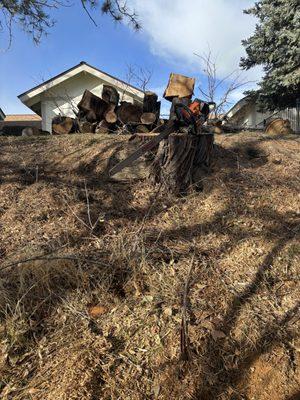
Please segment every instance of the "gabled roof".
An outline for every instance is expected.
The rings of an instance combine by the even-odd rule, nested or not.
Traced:
[[[239,111],[251,101],[250,97],[248,96],[241,98],[226,114],[226,116],[229,118],[231,118]]]
[[[0,107],[0,120],[4,120],[6,116],[2,109]]]
[[[34,97],[38,95],[44,91],[55,86],[60,83],[76,75],[81,72],[85,71],[110,83],[115,86],[120,87],[123,91],[126,84],[126,90],[129,91],[138,96],[143,96],[144,92],[130,84],[103,71],[90,65],[84,61],[83,61],[71,68],[57,75],[50,79],[19,95],[18,98],[23,102],[30,98]]]

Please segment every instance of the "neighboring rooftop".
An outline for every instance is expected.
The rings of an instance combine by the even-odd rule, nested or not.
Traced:
[[[39,115],[35,114],[8,114],[10,115],[6,115],[4,119],[4,122],[15,122],[32,121],[41,121],[42,119]]]
[[[145,92],[140,89],[130,84],[93,66],[92,66],[84,61],[81,61],[80,63],[69,69],[30,89],[23,93],[18,96],[23,103],[28,97],[34,96],[47,89],[51,88],[62,81],[66,80],[80,72],[83,71],[87,72],[95,76],[97,76],[105,80],[109,79],[113,84],[117,85],[126,85],[127,90],[129,88],[135,92],[140,94]]]

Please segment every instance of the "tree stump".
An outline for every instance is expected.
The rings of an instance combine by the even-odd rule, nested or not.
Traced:
[[[210,165],[214,138],[213,134],[206,134],[194,135],[183,133],[172,133],[167,138],[160,142],[156,156],[153,163],[150,176],[154,183],[160,183],[168,191],[176,195],[184,195],[192,184],[198,190],[202,190],[202,183],[203,173],[208,170]]]

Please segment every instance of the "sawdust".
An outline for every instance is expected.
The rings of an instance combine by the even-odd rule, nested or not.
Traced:
[[[300,199],[299,194],[299,137],[292,135],[273,137],[253,133],[218,136],[212,171],[204,177],[203,193],[192,192],[184,198],[175,198],[150,186],[145,178],[144,161],[115,181],[108,179],[107,169],[131,151],[136,144],[127,145],[123,137],[99,137],[92,135],[34,138],[1,138],[0,213],[0,344],[0,392],[3,399],[61,400],[66,399],[215,399],[296,400],[299,396],[299,302],[300,290],[299,279],[300,257],[299,234]],[[191,357],[189,362],[180,362],[180,332],[183,289],[191,263],[194,263],[187,311]]]

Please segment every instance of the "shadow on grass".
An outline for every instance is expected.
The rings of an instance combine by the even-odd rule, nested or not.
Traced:
[[[276,320],[259,333],[259,337],[254,344],[255,350],[246,350],[242,356],[236,357],[235,368],[226,368],[223,357],[224,353],[233,354],[243,346],[242,342],[227,339],[235,327],[243,309],[258,293],[267,280],[269,271],[282,249],[299,234],[297,221],[289,221],[296,216],[291,212],[281,215],[270,207],[256,207],[256,214],[268,226],[262,235],[267,239],[277,239],[273,247],[263,259],[251,283],[227,305],[227,310],[222,319],[222,328],[227,338],[215,342],[212,338],[207,341],[199,364],[206,358],[204,375],[218,376],[217,383],[211,385],[201,377],[193,395],[193,399],[217,399],[226,393],[230,387],[235,387],[247,376],[250,367],[258,357],[268,351],[279,342],[288,337],[288,324],[298,310],[299,304],[290,309],[282,318]],[[108,176],[108,170],[118,161],[118,153],[122,145],[114,142],[105,146],[87,162],[83,161],[71,171],[75,179],[70,180],[58,168],[57,173],[49,171],[49,161],[46,153],[39,166],[39,181],[58,188],[71,187],[77,189],[81,194],[84,190],[84,181],[92,192],[90,200],[91,214],[94,221],[100,213],[105,213],[114,224],[120,218],[127,224],[143,222],[151,203],[144,207],[133,207],[132,203],[135,197],[136,182],[122,184],[111,181]],[[201,241],[201,236],[220,233],[228,235],[229,240],[218,249],[220,255],[229,254],[242,240],[256,237],[253,231],[231,224],[233,216],[232,208],[229,206],[223,210],[214,214],[213,219],[192,225],[185,225],[183,216],[181,225],[176,228],[166,229],[161,233],[156,227],[145,230],[145,245],[150,263],[160,261],[152,255],[157,249],[161,249],[161,261],[174,256],[168,253],[168,242],[182,240],[189,242],[198,237]],[[236,184],[240,190],[230,190],[231,202],[238,210],[246,209],[251,217],[251,210],[247,209],[248,191],[266,183],[256,181],[255,170],[268,162],[267,155],[256,148],[256,143],[251,143],[244,147],[239,147],[229,150],[216,145],[217,164],[214,171],[222,169],[224,173],[222,179],[225,184],[230,181],[232,185]],[[80,266],[88,276],[90,287],[96,286],[99,276],[108,282],[113,293],[121,299],[126,296],[125,287],[132,274],[132,270],[127,260],[121,256],[112,260],[107,268],[103,266],[95,267],[87,261]],[[53,279],[53,292],[49,299],[36,298],[29,305],[22,299],[25,310],[41,326],[39,335],[43,336],[43,321],[57,305],[60,301],[77,288],[76,283]],[[20,183],[25,188],[36,181],[35,170],[16,167],[15,161],[0,160],[0,183]],[[18,282],[15,275],[8,272],[1,276],[5,282],[5,288],[12,298],[17,292]],[[96,255],[100,260],[109,258],[109,249],[102,251],[86,250],[85,258],[93,260]],[[110,196],[109,205],[103,205],[98,197],[93,194],[105,190]],[[102,173],[97,173],[98,161],[107,156],[108,151],[112,151]],[[160,199],[151,210],[151,217],[157,216],[163,211],[160,202],[166,199]],[[74,245],[82,245],[85,239],[81,234],[71,238]],[[43,312],[35,314],[31,311],[39,308],[41,301],[47,309],[47,315]],[[188,257],[189,250],[178,253],[178,259]],[[78,217],[88,224],[87,213],[81,213]],[[86,198],[82,194],[78,201],[85,202]],[[218,257],[218,254],[208,254],[208,257]],[[65,155],[71,157],[77,151]],[[247,185],[243,188],[243,181],[247,181]],[[286,400],[296,400],[296,396]],[[215,188],[211,186],[206,193]],[[244,168],[240,171],[241,163]]]
[[[293,395],[286,398],[285,400],[300,400],[300,391],[297,392],[293,394]]]

